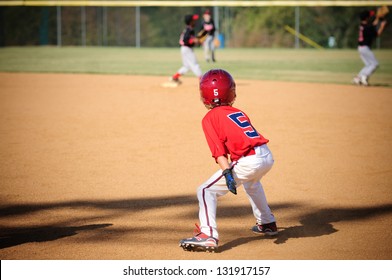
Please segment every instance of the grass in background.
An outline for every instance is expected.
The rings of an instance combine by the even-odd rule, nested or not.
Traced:
[[[0,49],[0,72],[42,72],[65,73],[87,73],[149,75],[170,76],[181,66],[181,60],[179,48],[151,48],[89,47],[13,47]],[[361,69],[362,65],[357,50],[280,49],[218,49],[216,53],[218,62],[214,64],[209,64],[204,61],[201,48],[194,49],[204,72],[212,68],[222,68],[227,70],[236,78],[266,80],[275,80],[348,84],[356,73]],[[370,81],[373,85],[392,86],[392,50],[376,50],[375,54],[380,63],[380,67]],[[186,76],[194,76],[191,72]]]

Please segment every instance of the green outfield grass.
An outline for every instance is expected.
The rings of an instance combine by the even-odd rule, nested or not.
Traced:
[[[39,72],[121,74],[170,76],[181,66],[181,60],[179,48],[149,48],[91,47],[12,47],[8,48],[0,48],[0,72]],[[209,64],[204,61],[201,48],[196,48],[196,53],[203,71],[213,68],[223,68],[232,73],[235,78],[267,80],[278,80],[308,82],[318,82],[348,84],[352,78],[362,67],[362,63],[356,50],[343,50],[289,49],[218,49],[216,54],[218,62],[214,64]],[[376,50],[375,54],[380,63],[380,67],[372,78],[370,83],[383,86],[392,86],[392,50]],[[191,71],[187,76],[192,76]]]

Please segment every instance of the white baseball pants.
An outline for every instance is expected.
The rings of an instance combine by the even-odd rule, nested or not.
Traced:
[[[185,46],[181,46],[181,51],[182,61],[183,65],[178,71],[179,74],[183,75],[189,71],[190,70],[198,77],[202,77],[202,72],[201,68],[198,63],[196,56],[192,48]]]
[[[375,57],[374,53],[371,50],[368,46],[359,46],[358,49],[361,58],[365,65],[361,70],[358,75],[360,77],[364,76],[368,78],[375,71],[379,65],[379,63]]]
[[[214,43],[214,36],[208,35],[203,45],[205,59],[214,61],[215,59],[214,52],[215,48]]]
[[[237,183],[237,187],[243,185],[252,207],[253,213],[258,223],[263,224],[274,222],[276,221],[268,205],[264,191],[260,180],[271,168],[274,162],[273,157],[267,145],[263,145],[255,148],[256,154],[241,158],[236,162],[232,163],[234,177]],[[226,183],[225,178],[222,174],[222,170],[219,170],[209,179],[198,188],[197,193],[199,204],[199,213],[200,227],[202,232],[207,235],[219,239],[216,220],[217,201],[218,197],[225,195],[229,192]]]

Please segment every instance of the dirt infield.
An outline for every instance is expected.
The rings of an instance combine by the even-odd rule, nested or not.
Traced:
[[[392,89],[381,87],[358,87],[347,85],[290,83],[243,80],[237,80],[238,97],[235,105],[249,114],[256,128],[270,140],[270,146],[275,158],[275,166],[263,181],[268,200],[278,222],[280,233],[277,238],[260,238],[249,231],[254,222],[249,203],[241,187],[237,197],[227,194],[218,203],[218,222],[221,238],[219,252],[214,254],[184,252],[178,246],[178,240],[191,236],[197,217],[196,187],[217,169],[206,144],[200,122],[206,110],[199,100],[196,78],[186,77],[182,86],[174,89],[159,87],[166,77],[53,74],[16,74],[0,73],[0,178],[0,259],[392,259],[391,226],[392,219]]]

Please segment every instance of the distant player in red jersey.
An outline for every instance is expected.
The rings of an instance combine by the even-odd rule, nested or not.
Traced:
[[[236,84],[229,73],[220,69],[213,69],[204,74],[200,81],[200,92],[202,101],[209,111],[202,120],[202,124],[206,139],[213,157],[221,169],[198,188],[197,194],[199,202],[199,214],[200,226],[197,233],[194,237],[181,240],[179,245],[186,251],[215,251],[218,246],[219,235],[218,235],[216,219],[217,199],[230,191],[237,195],[237,187],[243,185],[251,204],[256,223],[251,230],[257,234],[274,235],[278,233],[275,219],[268,205],[260,179],[270,170],[274,162],[272,155],[267,145],[269,141],[262,136],[253,126],[248,116],[242,111],[232,106],[236,97]]]

